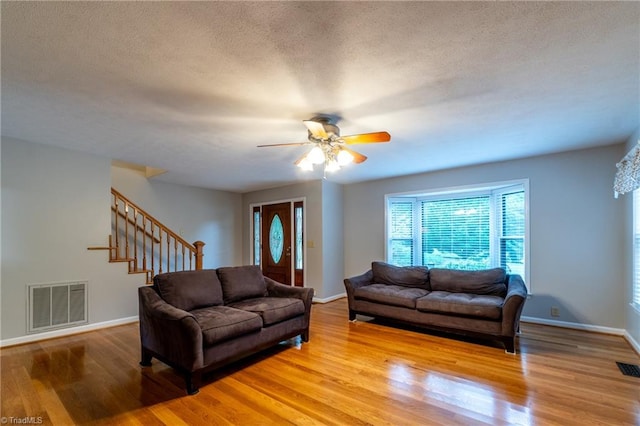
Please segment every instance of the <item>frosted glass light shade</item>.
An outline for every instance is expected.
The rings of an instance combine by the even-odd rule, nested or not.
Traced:
[[[297,166],[303,170],[308,171],[312,171],[313,169],[313,163],[310,161],[309,160],[307,156],[305,156],[302,160],[298,162]]]
[[[334,160],[328,160],[325,166],[325,171],[328,172],[332,172],[336,171],[340,169],[340,165]]]
[[[350,152],[340,149],[337,155],[337,161],[338,165],[343,166],[350,164],[353,160],[354,158],[353,156]]]
[[[313,164],[320,164],[324,162],[325,160],[325,155],[322,149],[318,146],[312,148],[310,152],[307,155],[307,159]]]

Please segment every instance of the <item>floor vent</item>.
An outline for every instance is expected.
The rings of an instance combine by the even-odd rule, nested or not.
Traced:
[[[637,365],[629,364],[620,362],[616,362],[617,365],[620,370],[624,375],[636,377],[640,377],[640,367]]]
[[[87,308],[87,292],[88,282],[83,281],[43,284],[28,284],[28,332],[33,333],[88,323]]]

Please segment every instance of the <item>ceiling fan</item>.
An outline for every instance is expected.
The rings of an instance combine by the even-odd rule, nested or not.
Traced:
[[[303,122],[308,130],[308,142],[259,145],[257,147],[294,146],[313,145],[312,149],[293,163],[304,170],[313,170],[313,164],[324,164],[324,170],[329,172],[338,170],[342,166],[352,163],[363,163],[367,157],[349,148],[345,145],[363,144],[389,142],[391,137],[387,131],[340,136],[340,130],[329,117],[317,116]]]

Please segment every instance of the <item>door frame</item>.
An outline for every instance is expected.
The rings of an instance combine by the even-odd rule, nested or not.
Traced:
[[[295,203],[302,203],[303,211],[302,223],[303,227],[302,231],[303,235],[302,248],[303,266],[303,283],[302,287],[307,287],[307,247],[306,240],[307,230],[306,197],[295,197],[295,198],[272,200],[262,202],[250,203],[248,212],[249,218],[249,229],[250,263],[255,266],[255,256],[254,237],[255,233],[253,212],[257,206],[260,210],[260,223],[263,227],[262,206],[267,205],[285,203],[290,203],[291,207],[291,230],[292,240],[295,240]],[[291,263],[291,272],[292,286],[295,286],[295,259],[294,250],[292,250]],[[262,269],[262,263],[258,264]]]

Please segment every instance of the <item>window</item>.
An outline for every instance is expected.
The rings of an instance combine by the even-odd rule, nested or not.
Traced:
[[[389,251],[388,262],[400,266],[408,266],[413,264],[414,252],[413,248],[414,246],[413,228],[414,220],[414,208],[415,200],[407,199],[392,199],[389,203],[390,219],[389,246]]]
[[[295,252],[294,265],[296,270],[303,270],[303,206],[302,202],[296,202],[294,205],[294,217],[295,239],[294,248],[295,246]]]
[[[636,309],[640,310],[640,189],[638,189],[633,191],[633,295],[632,304]]]
[[[421,211],[422,225],[420,230],[422,242],[420,264],[435,267],[470,270],[485,269],[490,266],[490,203],[489,196],[474,196],[463,198],[458,197],[450,199],[427,199],[420,201],[419,206]]]
[[[254,265],[260,265],[261,263],[260,255],[261,251],[261,241],[260,237],[261,225],[261,217],[260,206],[254,207],[252,212],[253,216],[253,251]]]
[[[398,266],[416,265],[467,270],[475,270],[501,266],[510,273],[519,274],[526,280],[528,271],[526,262],[528,218],[527,209],[527,198],[528,182],[524,180],[478,187],[411,194],[387,195],[387,261]]]

